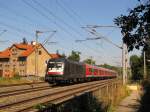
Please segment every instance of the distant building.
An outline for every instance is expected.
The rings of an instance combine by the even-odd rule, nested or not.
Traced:
[[[29,44],[25,44],[21,43],[19,44],[13,44],[12,46],[1,52],[0,53],[0,77],[13,77],[15,75],[25,76],[32,75],[37,75],[38,74],[38,76],[43,77],[45,75],[46,65],[45,61],[51,58],[57,58],[60,56],[57,54],[49,54],[47,50],[40,44],[37,45],[38,50],[36,50],[36,45],[35,43]],[[35,65],[37,65],[37,70],[35,70]],[[34,57],[36,57],[35,53],[37,54],[37,58]],[[35,71],[37,71],[37,74],[36,73]]]

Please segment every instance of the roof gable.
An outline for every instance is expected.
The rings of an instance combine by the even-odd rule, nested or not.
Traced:
[[[0,58],[9,58],[11,54],[12,51],[11,50],[12,47],[14,46],[19,49],[22,50],[23,50],[20,55],[19,57],[26,57],[30,55],[34,50],[35,52],[35,47],[36,49],[35,45],[28,44],[24,44],[20,43],[21,44],[14,44],[9,48],[8,48],[5,50],[1,52],[0,53]],[[38,44],[37,48],[38,47],[39,48],[43,48],[47,53],[49,56],[49,52],[41,45],[43,44]],[[51,54],[50,57],[52,57]]]

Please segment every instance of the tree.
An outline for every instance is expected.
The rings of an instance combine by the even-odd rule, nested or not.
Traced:
[[[139,58],[137,55],[132,55],[130,58],[130,62],[131,70],[132,74],[131,79],[137,81],[135,80],[139,80],[143,79],[143,64],[140,56]]]
[[[80,60],[80,55],[81,53],[77,51],[72,51],[71,55],[69,55],[68,59],[70,60],[79,62]]]
[[[115,17],[114,23],[121,28],[121,31],[124,35],[123,40],[125,44],[126,42],[129,51],[132,51],[134,48],[139,49],[142,45],[145,51],[146,50],[148,46],[148,45],[145,41],[145,40],[149,40],[150,38],[150,0],[148,0],[147,3],[143,4],[142,5],[140,1],[139,3],[141,4],[137,6],[129,11],[128,15],[122,15],[116,18]]]
[[[95,65],[95,61],[91,59],[85,59],[83,62],[88,64]]]
[[[145,51],[146,56],[146,60],[147,70],[148,78],[150,78],[150,40],[147,41],[148,46],[146,52]]]

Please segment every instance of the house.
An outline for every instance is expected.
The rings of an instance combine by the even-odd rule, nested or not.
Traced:
[[[52,57],[44,47],[40,44],[30,43],[32,44],[25,43],[21,43],[17,44],[18,43],[12,45],[12,46],[1,52],[0,53],[0,76],[3,77],[13,77],[15,75],[25,76],[32,75],[36,75],[42,77],[44,77],[46,69],[46,60],[50,59]]]

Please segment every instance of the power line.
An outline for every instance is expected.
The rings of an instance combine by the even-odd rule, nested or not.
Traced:
[[[27,31],[13,26],[9,24],[7,24],[3,22],[0,21],[0,24],[9,28],[13,30],[15,30],[20,33],[23,32],[31,36],[35,35]]]
[[[50,18],[41,11],[30,4],[24,0],[23,0],[23,4],[24,3],[36,11],[41,15],[43,16],[50,21]],[[71,39],[73,37],[78,38],[76,36],[72,35],[73,34],[67,31],[69,30],[64,29],[62,26],[58,24],[54,21],[52,22],[57,26],[67,34],[71,35]],[[98,52],[100,51],[95,51]],[[45,8],[44,7],[44,9],[45,9]],[[51,19],[51,21],[52,21],[52,20]],[[87,46],[86,45],[86,47],[87,47]]]
[[[0,36],[4,34],[4,33],[8,31],[6,30],[2,30],[2,32],[0,32]]]
[[[66,14],[75,21],[76,21],[76,23],[80,25],[81,26],[82,26],[80,21],[79,21],[72,16],[74,15],[70,13],[66,8],[67,7],[65,7],[59,2],[57,2],[57,5],[62,9],[63,9]]]
[[[22,0],[23,2],[24,3],[33,9],[42,16],[44,17],[51,22],[52,22],[59,28],[67,34],[72,35],[70,36],[74,36],[69,32],[67,31],[69,30],[67,30],[60,25],[58,24],[50,18],[48,17],[50,16],[48,16],[41,11],[37,8],[36,8],[24,0]]]
[[[11,8],[6,6],[6,5],[3,5],[3,7],[0,7],[1,8],[8,11],[10,13],[14,14],[15,16],[17,16],[17,19],[19,17],[23,18],[24,20],[28,21],[28,23],[33,25],[33,23],[35,23],[35,20],[30,19],[28,16],[19,13]],[[38,24],[36,24],[36,26],[48,27],[47,26],[38,23]],[[10,17],[9,18],[10,18]],[[39,25],[38,24],[39,24]]]
[[[64,0],[60,0],[61,2],[64,6],[69,8],[69,9],[73,14],[74,15],[80,20],[78,21],[83,21],[81,22],[85,24],[88,22],[85,23],[85,20],[82,19],[80,15],[78,15],[78,13],[69,6]]]
[[[64,10],[69,16],[73,18],[69,12],[70,11],[74,14],[72,15],[76,15],[79,20],[79,17],[81,22],[81,15],[80,17],[72,8],[67,5],[69,7],[69,11],[67,11],[58,1],[58,5],[63,9],[64,9]],[[63,1],[61,1],[63,5],[64,5]],[[80,22],[77,24],[81,25]],[[86,21],[82,21],[84,23]],[[99,44],[97,42],[94,43]],[[107,41],[109,41],[108,38]],[[66,6],[66,5],[65,4],[65,6]],[[84,40],[83,39],[83,41],[84,41]]]
[[[100,38],[98,39],[103,39],[108,42],[117,47],[118,48],[122,49],[122,47],[121,47],[110,40],[106,37],[101,35],[97,32],[96,31],[96,30],[91,27],[84,27],[82,28],[87,28],[91,30],[86,30],[95,36],[97,37],[93,39],[95,39]],[[94,26],[94,28],[95,28],[95,27]]]
[[[82,36],[82,34],[77,30],[69,24],[64,21],[64,20],[57,16],[51,11],[49,9],[45,7],[41,4],[35,0],[31,0],[40,7],[44,9],[42,10],[44,10],[54,17],[54,18],[58,20],[68,27],[70,29],[75,32],[79,35]]]

